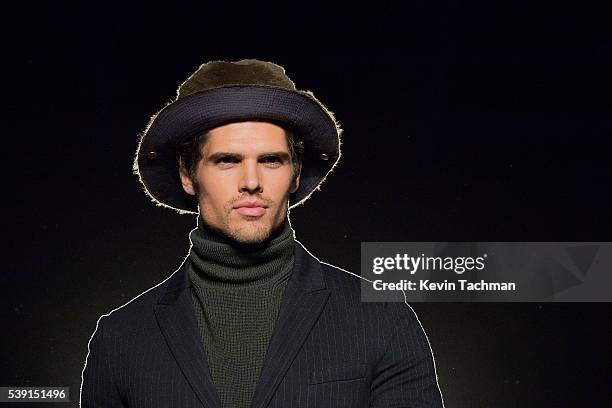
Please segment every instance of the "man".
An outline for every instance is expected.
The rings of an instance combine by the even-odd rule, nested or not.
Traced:
[[[85,407],[404,407],[442,407],[430,346],[413,311],[405,303],[361,303],[358,277],[320,261],[295,240],[288,216],[289,209],[306,201],[321,184],[340,158],[340,128],[333,115],[309,92],[297,90],[280,65],[254,60],[233,62],[214,61],[203,65],[179,87],[177,99],[153,117],[141,139],[134,167],[147,193],[156,203],[183,213],[198,213],[198,226],[190,234],[192,246],[182,265],[169,279],[101,318],[90,341],[81,390],[81,404]]]

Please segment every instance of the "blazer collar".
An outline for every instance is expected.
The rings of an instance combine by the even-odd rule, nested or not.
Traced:
[[[330,293],[326,286],[320,262],[315,258],[296,239],[294,256],[294,272],[284,292],[280,311],[267,349],[260,376],[250,408],[266,408],[292,363],[321,314],[328,300]]]

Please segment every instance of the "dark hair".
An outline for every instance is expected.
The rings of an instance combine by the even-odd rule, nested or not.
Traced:
[[[177,143],[176,148],[176,156],[180,166],[181,162],[192,181],[196,180],[197,165],[202,158],[202,149],[207,140],[211,130],[208,130],[193,137],[189,137]],[[301,137],[286,126],[282,126],[285,132],[292,162],[294,168],[292,182],[297,178],[301,171],[301,167],[304,153],[304,143]]]

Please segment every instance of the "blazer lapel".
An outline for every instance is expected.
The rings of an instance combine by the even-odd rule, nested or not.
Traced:
[[[256,408],[263,408],[267,406],[277,388],[319,317],[331,292],[325,286],[320,263],[296,240],[294,250],[294,267],[292,276],[284,292],[279,315],[266,354],[263,364],[259,381],[257,385],[251,407]]]
[[[190,385],[203,405],[208,408],[221,408],[221,403],[212,379],[207,359],[200,337],[188,283],[188,276],[186,270],[187,261],[169,278],[166,292],[159,298],[158,303],[154,308],[157,320],[161,330],[177,362]]]

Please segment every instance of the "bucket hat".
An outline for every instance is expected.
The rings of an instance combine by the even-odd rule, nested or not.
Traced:
[[[267,121],[289,129],[299,135],[304,144],[304,151],[299,189],[289,198],[290,208],[302,204],[319,188],[340,158],[340,142],[342,130],[334,115],[310,91],[298,90],[292,80],[287,76],[283,67],[274,63],[255,59],[245,59],[238,61],[213,61],[203,64],[186,80],[178,88],[176,98],[151,117],[140,137],[133,168],[143,186],[146,193],[157,205],[173,209],[180,213],[198,213],[197,197],[188,194],[183,190],[179,174],[179,165],[176,153],[177,144],[208,130],[228,123],[252,120]]]

